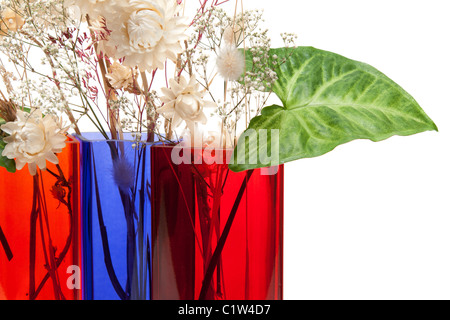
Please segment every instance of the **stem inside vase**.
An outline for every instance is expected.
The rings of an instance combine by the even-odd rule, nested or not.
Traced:
[[[93,178],[98,218],[105,266],[111,283],[117,296],[122,300],[144,300],[149,298],[149,283],[150,277],[148,273],[148,246],[146,222],[149,218],[147,212],[147,200],[150,200],[150,185],[146,176],[148,163],[147,159],[148,145],[141,145],[133,149],[132,153],[127,152],[126,141],[106,141],[109,151],[110,158],[113,166],[113,171],[121,169],[120,164],[116,167],[117,163],[126,163],[130,170],[124,173],[133,176],[132,183],[126,187],[118,184],[117,180],[113,179],[113,189],[117,187],[118,199],[117,206],[108,210],[120,210],[119,213],[123,212],[123,225],[126,231],[125,246],[125,254],[119,257],[125,265],[123,273],[126,277],[126,282],[122,285],[119,280],[120,275],[116,273],[116,268],[120,272],[120,266],[114,265],[112,253],[117,252],[110,243],[115,243],[114,234],[110,235],[107,232],[105,218],[115,225],[122,224],[118,221],[111,221],[110,211],[102,209],[103,195],[107,198],[111,195],[105,193],[98,181],[101,176],[105,174],[105,170],[97,170],[97,163],[94,154],[97,150],[91,142],[89,149],[93,171]]]
[[[214,273],[217,268],[217,284],[218,286],[216,291],[220,296],[222,293],[222,289],[220,288],[221,284],[220,277],[221,277],[220,270],[220,264],[221,254],[225,246],[227,239],[240,204],[246,189],[249,180],[253,174],[253,170],[248,171],[243,181],[231,211],[229,215],[225,226],[220,236],[215,249],[211,257],[208,261],[202,285],[199,296],[198,300],[204,300],[208,298],[208,293],[211,289],[211,283]],[[220,207],[220,196],[214,197],[214,202],[219,202],[216,206]],[[217,215],[219,211],[218,208]]]
[[[11,261],[13,257],[13,254],[11,250],[10,246],[2,229],[0,225],[0,242],[2,246],[7,257],[8,261]]]
[[[75,219],[72,209],[72,188],[71,184],[65,177],[61,167],[57,165],[58,174],[53,173],[49,168],[45,171],[40,171],[37,175],[33,177],[33,199],[32,210],[30,218],[30,251],[29,256],[30,262],[29,299],[34,300],[38,297],[47,280],[51,277],[55,299],[65,299],[58,275],[58,269],[68,253],[72,245],[73,237],[73,219]],[[69,231],[63,248],[57,257],[50,230],[49,223],[49,214],[47,210],[47,201],[44,192],[45,189],[43,179],[43,173],[48,173],[57,179],[54,186],[62,187],[60,190],[68,189],[61,194],[58,200],[67,208],[67,212],[69,216]],[[43,254],[46,261],[47,272],[36,288],[36,233],[38,220],[40,225]],[[44,234],[48,235],[47,236],[48,245],[46,245]]]

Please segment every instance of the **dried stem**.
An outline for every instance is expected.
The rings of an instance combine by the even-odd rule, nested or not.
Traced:
[[[218,263],[230,231],[241,201],[247,186],[248,181],[251,177],[253,173],[253,169],[247,172],[247,173],[243,181],[236,199],[231,211],[228,219],[220,237],[208,266],[202,285],[199,297],[199,300],[205,300],[207,292],[208,292],[213,275]]]

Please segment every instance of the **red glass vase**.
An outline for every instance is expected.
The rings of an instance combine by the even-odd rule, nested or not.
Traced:
[[[152,299],[209,300],[277,300],[282,298],[283,236],[283,166],[270,169],[260,169],[237,173],[230,171],[227,164],[213,163],[204,150],[186,149],[181,152],[189,152],[190,163],[177,164],[172,159],[173,146],[152,146],[152,160]],[[230,155],[231,151],[218,151],[223,159]],[[218,159],[217,153],[212,155]]]
[[[63,152],[58,154],[59,164],[55,165],[47,162],[47,170],[43,171],[39,170],[35,176],[31,176],[27,167],[14,173],[10,173],[0,166],[0,300],[76,300],[81,298],[80,261],[81,254],[80,239],[79,143],[74,139],[69,137]]]

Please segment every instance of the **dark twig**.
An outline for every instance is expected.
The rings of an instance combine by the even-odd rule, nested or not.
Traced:
[[[99,192],[95,162],[95,158],[92,152],[92,157],[94,173],[95,190],[96,194],[97,207],[98,217],[100,228],[105,263],[109,277],[114,288],[119,297],[123,300],[129,300],[127,295],[120,284],[114,270],[111,258],[110,248],[109,248],[107,232],[106,227],[104,223]]]
[[[13,257],[13,254],[7,240],[5,235],[0,225],[0,243],[1,243],[7,257],[8,261],[11,261]]]
[[[247,172],[233,206],[226,224],[209,263],[202,285],[201,292],[200,290],[199,300],[205,300],[213,275],[218,263],[225,244],[238,209],[243,196],[247,186],[248,181],[251,177],[253,173],[253,170],[247,171]]]
[[[60,176],[56,175],[55,173],[51,172],[47,169],[47,171],[57,179],[57,183],[62,182],[63,186],[68,189],[67,197],[67,201],[64,201],[64,203],[67,207],[70,220],[70,227],[66,242],[64,247],[56,260],[56,269],[60,266],[70,249],[72,244],[73,228],[73,221],[76,217],[73,216],[72,207],[71,203],[72,193],[72,188],[69,181],[65,177],[63,172],[59,165],[57,165],[58,173],[59,171]],[[31,229],[31,233],[34,229],[34,235],[31,236],[30,257],[30,266],[34,268],[35,253],[31,252],[33,248],[35,252],[35,242],[36,234],[35,236],[36,222],[38,210],[35,208],[37,204],[33,204],[33,208],[31,222],[32,224]],[[37,288],[38,289],[34,289],[34,270],[32,275],[30,270],[30,292],[29,295],[31,300],[34,300],[38,295],[42,289],[44,285],[51,275],[48,271],[44,277]],[[34,200],[35,202],[39,197],[39,189],[35,189],[36,194]],[[38,183],[34,187],[39,188]],[[33,223],[33,221],[33,211],[35,215]],[[33,276],[33,281],[31,278]]]

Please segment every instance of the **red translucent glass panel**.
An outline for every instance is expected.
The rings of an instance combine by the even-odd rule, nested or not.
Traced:
[[[80,281],[80,264],[81,250],[80,246],[79,149],[78,142],[69,137],[63,152],[58,154],[59,166],[47,162],[48,171],[39,171],[33,178],[28,171],[27,166],[15,173],[10,173],[0,166],[0,230],[2,240],[0,244],[0,299],[17,300],[35,299],[42,300],[65,299],[69,300],[81,298]]]
[[[229,170],[227,164],[174,164],[171,158],[172,147],[154,146],[152,152],[152,299],[183,299],[270,300],[282,299],[283,197],[283,166],[279,166],[276,174],[272,174],[266,169],[235,173]],[[201,150],[192,151],[192,160],[201,157]]]

